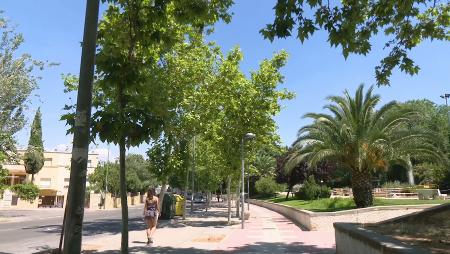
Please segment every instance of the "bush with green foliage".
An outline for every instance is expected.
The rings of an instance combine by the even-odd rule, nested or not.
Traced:
[[[317,184],[314,178],[311,174],[308,178],[304,183],[302,187],[300,188],[298,192],[295,193],[296,198],[303,200],[312,200],[322,198],[329,198],[331,193],[331,189],[330,188],[326,186],[322,186]]]
[[[31,183],[28,183],[24,184],[19,184],[11,186],[11,190],[20,198],[24,200],[31,201],[35,200],[39,195],[39,188],[35,185]]]
[[[255,188],[258,195],[263,197],[274,196],[277,192],[282,191],[285,189],[285,185],[276,183],[275,179],[272,177],[261,177],[255,184]]]

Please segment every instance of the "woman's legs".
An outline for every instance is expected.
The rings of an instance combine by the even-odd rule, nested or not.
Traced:
[[[147,228],[146,230],[147,238],[148,240],[151,236],[151,220],[153,219],[149,218],[146,218],[145,220],[146,222]]]
[[[149,237],[152,238],[154,233],[155,233],[156,230],[157,220],[156,218],[151,218],[150,220],[149,218],[150,225],[149,230],[150,228],[149,233]]]

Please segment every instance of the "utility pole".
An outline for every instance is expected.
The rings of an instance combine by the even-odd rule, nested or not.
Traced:
[[[67,212],[67,216],[65,224],[63,254],[77,254],[81,253],[82,236],[82,231],[86,185],[87,166],[90,137],[91,111],[92,103],[92,92],[95,61],[97,29],[99,9],[99,0],[87,0],[86,9],[81,61],[80,70],[75,121],[71,163],[70,180],[68,193]]]

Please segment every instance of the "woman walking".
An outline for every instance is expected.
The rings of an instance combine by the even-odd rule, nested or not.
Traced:
[[[155,189],[153,188],[149,188],[147,192],[147,196],[145,202],[144,209],[144,213],[145,221],[147,225],[147,231],[146,229],[147,237],[148,241],[147,242],[148,245],[154,242],[152,238],[155,231],[159,214],[159,200],[157,196],[155,194]]]

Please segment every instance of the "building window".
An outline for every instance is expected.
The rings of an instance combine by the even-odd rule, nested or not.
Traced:
[[[51,166],[52,164],[52,158],[44,158],[44,165],[47,166]]]
[[[70,178],[64,178],[64,188],[68,188],[69,186]]]
[[[88,160],[87,165],[87,167],[92,167],[92,161],[90,160]]]
[[[26,176],[19,176],[18,180],[17,178],[18,182],[18,183],[22,184],[26,183]]]
[[[49,188],[51,185],[51,178],[40,178],[40,181],[39,186],[45,188]]]

